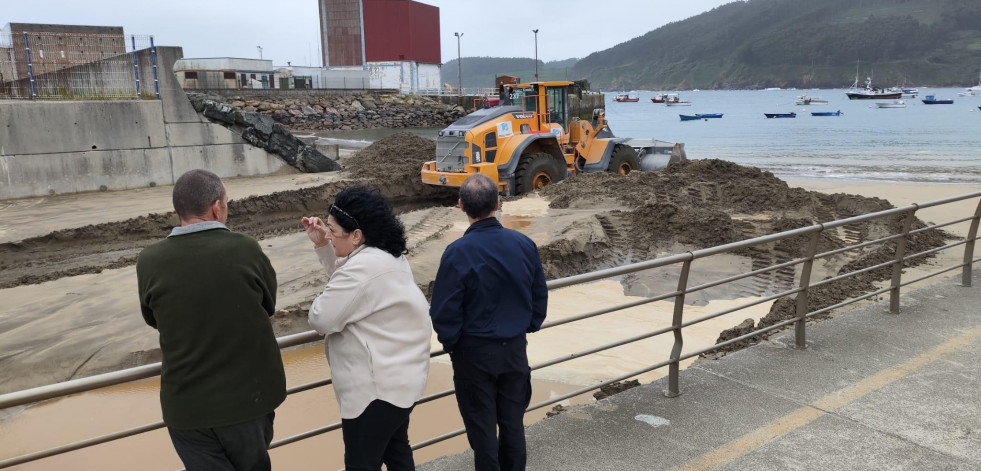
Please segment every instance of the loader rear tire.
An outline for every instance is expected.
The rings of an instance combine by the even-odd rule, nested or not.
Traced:
[[[556,159],[550,155],[545,153],[537,153],[522,156],[515,173],[516,189],[516,194],[522,194],[542,188],[549,184],[557,182],[565,178],[567,171],[565,167],[560,165]]]
[[[608,168],[608,172],[615,173],[622,175],[626,175],[635,170],[640,170],[640,162],[636,151],[631,147],[624,145],[617,145],[612,154]]]

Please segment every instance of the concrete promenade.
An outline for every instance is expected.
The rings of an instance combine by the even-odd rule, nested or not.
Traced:
[[[900,315],[888,314],[888,302],[881,302],[808,327],[808,348],[793,349],[793,332],[717,360],[702,362],[681,373],[681,397],[665,398],[666,378],[570,411],[528,427],[529,470],[911,470],[981,470],[981,270],[975,269],[972,288],[960,287],[960,276],[903,295]],[[472,456],[469,451],[419,466],[426,471],[473,469]]]

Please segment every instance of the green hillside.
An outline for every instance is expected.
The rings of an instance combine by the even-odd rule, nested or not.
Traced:
[[[535,59],[526,58],[463,57],[460,63],[462,67],[463,84],[464,88],[493,88],[495,76],[506,75],[515,76],[526,82],[533,81],[535,72]],[[578,60],[573,58],[560,61],[544,62],[539,60],[539,74],[540,80],[572,80],[572,68]],[[458,62],[454,59],[442,65],[441,72],[442,82],[456,87],[458,83]]]
[[[977,85],[981,60],[981,0],[751,0],[732,2],[691,18],[669,24],[611,48],[590,54],[583,59],[538,64],[541,80],[588,80],[595,89],[734,89],[775,87],[818,88],[842,88],[854,82],[857,64],[862,81],[870,73],[878,86],[904,85],[959,86]],[[534,80],[534,59],[471,57],[462,58],[464,87],[491,87],[495,75],[516,75],[524,81]],[[442,81],[457,86],[457,61],[442,65]]]
[[[885,86],[900,84],[958,86],[976,84],[981,60],[981,0],[750,0],[727,4],[697,16],[667,25],[609,49],[591,54],[579,61],[572,70],[572,75],[588,79],[594,87],[624,89],[747,88],[784,87],[813,88],[845,87],[854,81],[856,62],[860,61],[861,76],[873,73],[876,84]]]

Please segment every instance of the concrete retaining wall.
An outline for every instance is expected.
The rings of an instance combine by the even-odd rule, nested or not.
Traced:
[[[7,101],[0,104],[0,199],[31,197],[53,194],[122,189],[171,184],[185,171],[197,168],[207,169],[223,177],[243,176],[296,171],[277,156],[246,143],[242,138],[224,127],[204,121],[193,108],[172,73],[172,64],[183,55],[180,48],[160,47],[157,51],[161,100],[31,102]]]

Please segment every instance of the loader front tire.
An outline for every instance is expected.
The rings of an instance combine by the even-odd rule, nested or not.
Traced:
[[[559,165],[558,160],[546,153],[538,153],[522,156],[515,173],[516,187],[516,194],[522,194],[542,188],[547,185],[562,180],[566,175],[566,168]]]
[[[635,170],[640,170],[640,164],[637,153],[634,149],[625,145],[617,145],[612,154],[608,168],[608,172],[622,175],[626,175]]]

